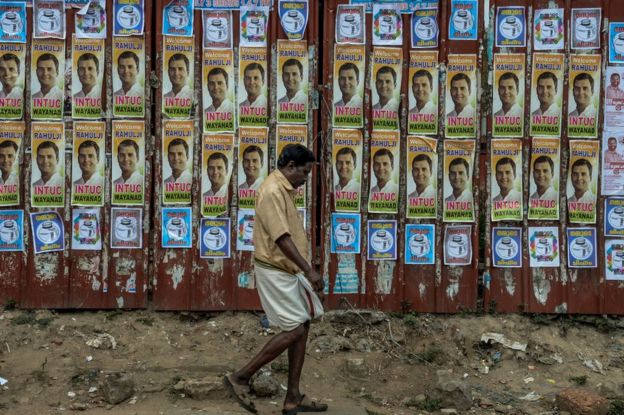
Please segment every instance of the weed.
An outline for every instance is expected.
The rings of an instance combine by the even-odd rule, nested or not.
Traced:
[[[441,409],[441,401],[440,399],[434,398],[427,396],[425,400],[418,403],[416,406],[418,409],[430,412],[433,412],[438,410]]]
[[[419,326],[418,325],[418,319],[415,315],[411,313],[404,316],[403,321],[406,326],[415,327]]]
[[[7,299],[4,306],[4,310],[9,311],[14,310],[16,307],[17,303],[15,299],[10,298],[8,299]]]
[[[586,375],[582,375],[580,376],[575,376],[569,377],[569,381],[574,383],[577,385],[581,386],[586,384],[587,382],[587,377]]]
[[[610,404],[610,408],[608,414],[609,415],[624,415],[624,400],[618,399],[614,399]]]
[[[420,352],[414,353],[414,357],[420,361],[428,363],[433,363],[444,355],[443,351],[439,347],[435,345],[431,345],[431,346]]]
[[[138,318],[137,321],[147,326],[148,326],[152,327],[154,322],[153,318],[143,317],[142,318]]]
[[[106,320],[112,320],[114,319],[122,314],[122,312],[120,309],[116,309],[112,311],[107,313],[106,314]]]
[[[383,414],[366,408],[367,415],[383,415]]]
[[[39,319],[36,318],[34,313],[28,312],[15,317],[11,321],[11,325],[37,325],[41,328],[47,327],[54,319],[54,317],[47,317]]]

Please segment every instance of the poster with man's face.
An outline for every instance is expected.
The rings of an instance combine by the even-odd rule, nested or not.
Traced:
[[[33,39],[32,43],[31,66],[31,113],[32,119],[43,120],[53,119],[58,120],[62,119],[64,106],[65,72],[65,44],[64,40],[52,39]]]
[[[361,192],[363,139],[361,130],[333,129],[332,148],[333,183],[334,207],[337,212],[359,212],[360,208]]]
[[[162,146],[162,186],[163,204],[186,204],[191,203],[191,190],[193,178],[193,142],[194,128],[192,120],[168,120],[163,123]]]
[[[335,45],[334,49],[333,96],[333,126],[336,128],[361,128],[363,125],[363,105],[365,70],[365,46],[361,45]]]
[[[287,145],[294,144],[298,144],[308,147],[308,127],[305,125],[288,125],[278,124],[276,130],[276,149],[275,168],[276,168],[283,150]],[[295,204],[297,208],[306,208],[306,185],[303,185],[296,189]]]
[[[476,136],[477,100],[477,86],[476,71],[477,59],[476,55],[448,55],[446,87],[446,108],[445,137],[472,138]]]
[[[375,47],[373,51],[373,67],[371,76],[370,87],[372,94],[372,116],[373,130],[388,131],[399,131],[399,119],[400,93],[402,78],[402,49],[398,48],[379,47]]]
[[[522,137],[524,133],[524,102],[525,80],[525,54],[494,54],[494,81],[492,123],[492,137]]]
[[[307,41],[278,40],[277,53],[278,51],[277,86],[277,116],[278,122],[294,124],[303,124],[307,123],[308,117],[308,98],[309,94],[308,85],[308,58]]]
[[[105,43],[104,39],[84,39],[78,38],[74,35],[72,39],[73,43],[72,64],[72,118],[78,118],[97,119],[101,117],[102,109],[102,91],[104,75]]]
[[[113,37],[113,115],[117,117],[144,117],[145,111],[145,44],[143,36],[135,36],[131,37]]]
[[[444,179],[443,196],[444,200],[443,209],[443,220],[446,222],[472,222],[475,220],[474,209],[474,202],[472,188],[473,171],[475,151],[476,144],[474,140],[444,140],[444,155],[443,164],[445,180]]]
[[[63,122],[32,122],[31,127],[31,144],[32,148],[31,167],[31,206],[36,207],[63,207],[65,191],[65,131]]]
[[[601,68],[601,55],[583,55],[571,54],[569,57],[569,73],[568,110],[568,137],[573,138],[596,138],[598,133],[598,115],[600,98]]]
[[[396,213],[398,210],[398,204],[399,188],[398,190],[400,163],[400,134],[398,131],[384,132],[373,131],[370,141],[370,181],[370,186],[368,206],[368,211],[378,213]]]
[[[528,219],[555,220],[559,218],[560,160],[560,142],[559,138],[532,138],[530,168],[531,169],[529,206],[528,213]]]
[[[75,121],[73,125],[72,177],[71,204],[78,206],[103,206],[104,200],[105,149],[106,123],[98,121]]]
[[[571,140],[569,143],[569,152],[570,156],[568,164],[567,195],[568,216],[570,223],[596,224],[596,204],[598,188],[599,162],[599,157],[600,143],[596,140]]]
[[[163,50],[162,87],[162,108],[165,115],[170,118],[187,118],[190,116],[193,103],[194,89],[194,37],[164,36]]]
[[[215,217],[227,212],[229,205],[229,186],[234,164],[234,134],[205,134],[203,137],[202,153],[201,158],[202,162],[201,169],[201,189],[202,193],[201,206],[202,217]]]
[[[241,47],[239,54],[239,63],[238,86],[237,94],[239,126],[260,127],[266,126],[268,121],[268,95],[267,82],[269,75],[267,68],[267,53],[266,48],[258,47]]]
[[[0,118],[5,119],[21,119],[23,115],[25,78],[25,44],[9,43],[0,43],[0,82],[2,89],[0,92]]]
[[[513,220],[522,220],[523,210],[523,206],[522,171],[523,167],[522,156],[522,141],[517,139],[497,139],[491,141],[490,166],[491,172],[491,176],[490,180],[491,188],[490,194],[491,198],[491,215],[492,221]]]
[[[234,132],[235,126],[235,106],[233,51],[229,50],[204,49],[203,56],[202,76],[203,128],[204,133],[211,132]]]
[[[238,176],[238,196],[239,200],[238,204],[240,209],[254,209],[256,204],[256,198],[258,189],[268,174],[268,128],[239,128]]]
[[[408,92],[409,111],[408,120],[408,134],[437,134],[438,126],[438,51],[410,51],[409,78],[409,84],[410,88]]]
[[[124,121],[114,120],[112,126],[112,152],[112,179],[111,181],[112,191],[111,203],[115,205],[144,205],[144,199],[145,151],[145,126],[144,121]]]
[[[0,206],[9,206],[18,205],[20,201],[20,167],[19,163],[20,153],[20,148],[24,140],[25,126],[24,122],[18,121],[0,122]]]
[[[534,53],[532,65],[531,101],[530,135],[535,136],[554,136],[559,137],[561,133],[561,121],[564,71],[564,55],[556,53]]]
[[[610,130],[604,129],[602,136],[602,165],[601,178],[602,188],[601,193],[604,195],[620,195],[624,194],[624,134],[621,129],[616,129]]]
[[[438,139],[414,136],[408,136],[408,142],[406,159],[407,173],[407,218],[436,218],[437,214],[438,164],[437,147]]]

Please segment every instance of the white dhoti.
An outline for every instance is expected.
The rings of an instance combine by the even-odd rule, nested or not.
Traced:
[[[262,307],[266,314],[270,324],[278,327],[285,331],[291,331],[307,321],[320,317],[324,312],[321,302],[309,282],[302,273],[296,275],[271,267],[261,264],[255,261],[255,270],[256,284]]]

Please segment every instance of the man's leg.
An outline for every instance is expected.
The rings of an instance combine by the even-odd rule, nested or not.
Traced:
[[[288,351],[289,372],[288,379],[288,387],[284,404],[284,409],[291,409],[297,406],[301,400],[301,394],[299,388],[300,379],[303,365],[304,364],[307,341],[310,324],[310,322],[308,321],[302,325],[304,329],[304,333],[296,342],[289,346]]]

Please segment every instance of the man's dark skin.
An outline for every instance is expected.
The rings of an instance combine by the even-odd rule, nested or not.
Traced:
[[[299,389],[299,383],[304,360],[310,322],[306,321],[293,330],[281,333],[273,337],[263,348],[246,366],[230,375],[229,379],[232,384],[248,387],[250,378],[262,367],[279,356],[284,350],[288,349],[289,372],[288,379],[288,388],[283,408],[287,410],[297,407],[303,397]],[[299,252],[290,235],[286,234],[276,240],[276,244],[285,255],[289,259],[299,267],[310,282],[320,299],[323,300],[323,294],[324,282],[321,276],[304,258]],[[305,184],[314,163],[310,162],[303,166],[298,166],[291,160],[285,167],[279,169],[286,178],[295,189]]]

